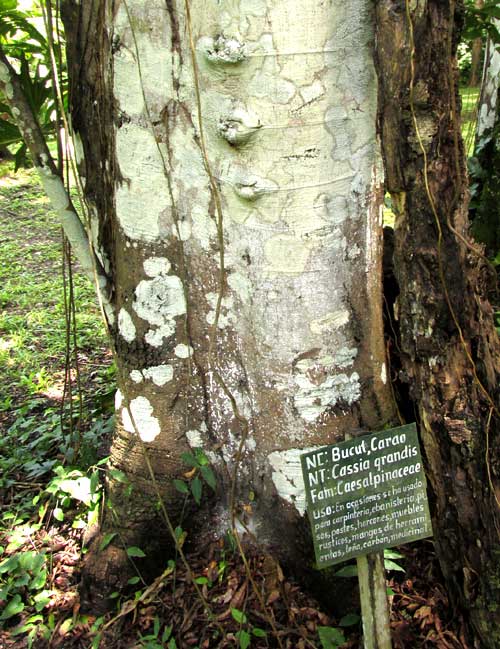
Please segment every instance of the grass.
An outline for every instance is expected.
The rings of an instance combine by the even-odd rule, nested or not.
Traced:
[[[98,415],[95,405],[86,404],[82,412],[76,396],[68,399],[68,381],[75,385],[77,375],[75,362],[71,368],[66,368],[66,310],[63,283],[62,242],[60,227],[38,182],[35,171],[22,169],[15,174],[5,162],[0,169],[0,326],[0,427],[4,430],[0,442],[0,484],[6,488],[20,480],[38,478],[48,472],[61,457],[71,457],[77,428],[83,436],[97,423]],[[73,273],[78,366],[82,383],[99,396],[109,396],[114,386],[105,332],[91,283],[75,269]],[[76,357],[73,349],[70,357]]]
[[[461,129],[467,156],[471,156],[473,152],[477,120],[477,114],[480,88],[476,87],[460,87],[460,95],[462,104],[461,113]]]
[[[71,527],[85,527],[87,519],[97,512],[100,467],[96,466],[104,454],[113,423],[111,403],[114,392],[114,374],[104,328],[92,284],[73,266],[76,349],[70,336],[71,347],[67,347],[65,282],[68,287],[68,268],[64,283],[61,229],[33,170],[20,170],[14,174],[10,164],[3,162],[0,166],[0,428],[0,622],[0,646],[5,638],[21,636],[19,647],[29,646],[36,637],[46,640],[53,634],[57,621],[53,613],[43,613],[77,594],[72,588],[58,589],[53,582],[54,561],[43,540],[61,533],[66,525],[65,547],[78,552],[79,543],[72,534]],[[92,482],[93,493],[82,502],[64,491],[64,485],[87,486]],[[78,376],[82,387],[81,395],[75,388]],[[18,620],[27,621],[24,627],[12,626]],[[75,510],[65,524],[68,508]],[[57,569],[69,569],[62,561]]]
[[[5,399],[20,385],[26,385],[32,395],[52,387],[59,383],[65,367],[61,362],[65,353],[65,310],[62,272],[61,233],[54,214],[49,208],[48,203],[32,172],[23,170],[16,175],[4,175],[0,183],[0,238],[2,242],[0,254],[0,392]],[[76,272],[74,276],[74,290],[77,307],[77,329],[79,333],[79,345],[83,354],[95,346],[104,349],[106,345],[104,331],[96,304],[93,288],[85,277]],[[27,383],[27,377],[33,377],[33,381]]]

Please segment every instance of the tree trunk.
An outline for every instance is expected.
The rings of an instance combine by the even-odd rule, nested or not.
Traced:
[[[395,267],[400,289],[398,308],[405,380],[410,383],[412,396],[418,404],[422,438],[427,460],[427,471],[434,494],[434,526],[436,547],[448,588],[463,611],[468,612],[482,647],[500,647],[500,570],[499,553],[500,507],[500,477],[498,413],[499,346],[492,318],[492,309],[483,295],[488,273],[480,254],[468,238],[466,172],[456,107],[458,100],[454,59],[457,35],[454,29],[457,7],[453,1],[433,0],[415,3],[381,0],[377,2],[377,49],[380,106],[379,112],[388,187],[397,210],[395,233]]]
[[[470,212],[473,220],[473,235],[484,244],[487,254],[491,257],[496,257],[500,249],[500,220],[498,216],[498,198],[500,193],[500,52],[489,38],[486,48],[484,71],[479,104],[475,148],[471,166],[472,194],[472,208]],[[500,19],[495,24],[500,29]]]
[[[469,82],[469,87],[476,87],[480,84],[481,78],[481,57],[483,49],[483,39],[479,37],[473,40],[471,51],[471,68]],[[475,5],[476,9],[481,9],[484,5],[484,0],[476,0]]]
[[[111,466],[124,472],[133,485],[132,491],[111,472],[108,487],[112,509],[107,511],[86,565],[94,602],[126,579],[124,546],[139,545],[150,555],[166,545],[167,533],[153,505],[161,495],[174,521],[178,519],[184,501],[171,482],[187,470],[180,462],[180,453],[201,446],[217,473],[217,495],[201,528],[220,535],[235,524],[233,515],[262,542],[290,561],[304,556],[304,498],[299,455],[305,449],[343,439],[345,432],[359,427],[376,429],[393,420],[393,404],[387,380],[381,312],[381,207],[383,180],[376,134],[376,80],[373,62],[373,12],[370,0],[336,4],[299,0],[263,1],[104,0],[90,3],[65,3],[72,84],[73,124],[84,146],[80,168],[93,215],[93,240],[107,274],[114,279],[114,316],[110,321],[118,368],[117,428],[111,453]],[[120,533],[106,549],[99,551],[100,538],[111,529]]]
[[[500,52],[495,44],[489,37],[486,46],[483,76],[479,103],[477,133],[477,139],[481,138],[486,131],[492,129],[496,122],[499,109],[500,99]],[[500,31],[500,20],[495,20],[495,25]]]

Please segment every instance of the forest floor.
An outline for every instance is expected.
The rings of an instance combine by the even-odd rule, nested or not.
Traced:
[[[326,604],[340,598],[335,585],[349,581],[355,594],[354,566],[344,566],[322,606],[262,551],[249,548],[246,566],[230,537],[187,554],[189,569],[206,603],[202,603],[186,567],[173,556],[166,560],[163,574],[152,584],[142,584],[139,577],[132,579],[130,599],[116,598],[116,609],[105,618],[81,613],[77,588],[84,554],[83,540],[86,527],[98,517],[110,435],[113,425],[114,372],[91,283],[63,263],[61,233],[32,171],[13,171],[4,163],[0,172],[0,649],[28,647],[180,649],[186,647],[216,647],[357,648],[362,646],[360,618],[356,595],[344,614],[336,616]],[[461,617],[450,605],[431,539],[397,549],[387,557],[387,583],[394,649],[469,649]]]

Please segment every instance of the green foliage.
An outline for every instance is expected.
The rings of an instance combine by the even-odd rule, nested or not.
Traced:
[[[215,492],[216,487],[216,478],[212,469],[209,465],[209,460],[201,448],[195,448],[193,452],[189,452],[181,454],[181,458],[192,470],[187,473],[188,482],[178,479],[173,480],[174,487],[181,493],[185,495],[191,493],[197,505],[200,505],[203,491],[203,481]]]
[[[474,2],[466,2],[465,6],[464,27],[462,33],[462,40],[466,41],[470,41],[476,38],[483,38],[488,35],[495,44],[500,44],[500,33],[495,23],[495,19],[500,19],[500,7],[497,0],[487,0],[482,7],[476,7]]]
[[[23,646],[46,646],[55,629],[69,629],[74,621],[57,619],[48,604],[57,596],[46,575],[51,570],[52,554],[43,543],[44,527],[62,531],[85,527],[96,520],[100,504],[101,476],[104,472],[102,456],[102,441],[113,425],[114,370],[105,360],[106,337],[95,300],[93,287],[87,279],[75,273],[74,289],[80,359],[83,363],[83,379],[93,387],[80,412],[77,400],[66,393],[64,405],[61,400],[64,388],[64,361],[66,350],[65,312],[61,266],[60,229],[33,171],[20,170],[14,177],[8,169],[0,183],[0,386],[0,489],[3,493],[0,518],[0,537],[6,546],[0,565],[0,627],[6,627],[13,637],[23,636]]]
[[[256,638],[266,638],[267,636],[266,632],[262,629],[254,626],[250,624],[247,616],[244,612],[236,608],[231,608],[231,617],[240,625],[240,629],[236,632],[235,636],[238,642],[238,646],[241,649],[246,649],[251,646],[252,636]]]
[[[346,642],[346,639],[342,631],[336,628],[324,626],[322,627],[318,627],[318,632],[319,638],[321,642],[322,649],[336,649]]]
[[[0,600],[8,602],[0,615],[0,621],[6,620],[17,615],[25,609],[25,598],[29,603],[34,604],[37,612],[43,609],[50,599],[44,589],[47,576],[47,571],[45,563],[45,552],[25,551],[21,553],[13,554],[0,563]]]
[[[396,571],[405,572],[404,568],[394,561],[404,558],[402,554],[392,549],[386,549],[383,550],[384,556],[384,567],[386,571]],[[336,577],[349,578],[358,576],[357,564],[353,563],[344,566],[332,574]]]
[[[153,628],[152,632],[146,635],[140,635],[139,638],[140,643],[139,646],[143,649],[177,649],[177,645],[175,639],[172,635],[173,628],[171,625],[164,628],[162,633],[160,635],[161,625],[159,618],[156,615],[153,621]]]
[[[55,119],[56,100],[50,71],[51,67],[48,38],[35,26],[36,15],[34,11],[24,12],[17,9],[17,3],[5,1],[0,6],[0,44],[15,68],[24,94],[46,137],[54,137],[57,126]],[[27,164],[27,150],[10,108],[0,95],[0,147],[15,145],[17,148],[15,154],[15,170]],[[66,94],[67,82],[63,67],[59,70],[61,91]],[[60,44],[55,43],[54,54],[57,60],[61,60]]]
[[[104,363],[94,372],[93,394],[89,395],[82,421],[75,399],[71,404],[67,395],[63,407],[59,400],[64,390],[64,359],[66,352],[65,309],[60,264],[60,230],[33,172],[22,171],[15,176],[5,176],[0,187],[0,237],[2,241],[0,256],[0,413],[4,433],[0,437],[0,488],[9,489],[20,476],[32,480],[48,476],[62,458],[74,465],[77,449],[81,470],[97,463],[100,441],[110,430],[113,424],[114,369]],[[105,334],[91,283],[77,273],[74,278],[77,336],[81,357],[85,358],[106,346]],[[70,428],[79,433],[79,448],[74,447],[76,439]],[[30,509],[23,502],[21,509]],[[21,496],[14,492],[16,501]]]

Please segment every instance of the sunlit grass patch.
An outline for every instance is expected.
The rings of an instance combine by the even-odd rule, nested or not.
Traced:
[[[63,288],[61,229],[38,182],[35,172],[23,170],[15,174],[9,173],[0,180],[0,238],[2,242],[0,249],[0,386],[4,394],[30,376],[37,377],[43,372],[44,380],[30,381],[28,393],[32,395],[38,382],[43,390],[51,383],[51,374],[58,375],[64,362],[66,339],[66,312]],[[106,347],[106,339],[93,287],[88,279],[75,271],[74,282],[78,343],[83,351]]]
[[[0,472],[5,481],[21,474],[31,476],[49,470],[56,459],[67,455],[70,444],[67,422],[69,407],[65,378],[72,378],[73,392],[78,379],[74,369],[67,375],[65,365],[67,304],[64,293],[61,229],[33,170],[20,170],[16,175],[3,163],[0,168],[4,173],[0,180],[0,426],[5,431],[0,444]],[[96,390],[101,390],[104,395],[113,390],[113,379],[108,370],[111,361],[105,331],[92,284],[74,266],[73,281],[79,366],[84,385],[91,381],[93,386],[86,398],[95,400]],[[95,410],[93,405],[90,413],[86,411],[87,427],[92,425]],[[66,424],[60,413],[63,396],[65,400]],[[34,451],[40,454],[32,467]],[[74,417],[78,416],[78,407],[75,401]]]
[[[461,127],[462,137],[464,141],[465,148],[468,156],[472,155],[473,151],[477,122],[477,114],[480,89],[476,87],[462,87],[460,90],[461,104],[462,102],[461,113]]]

